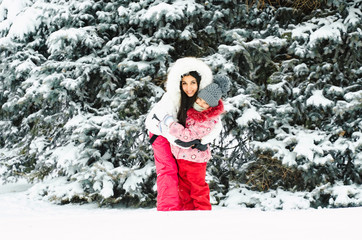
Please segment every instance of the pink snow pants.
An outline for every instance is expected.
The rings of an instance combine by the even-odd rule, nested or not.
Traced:
[[[152,145],[154,153],[157,177],[157,211],[164,211],[181,210],[181,204],[178,191],[178,169],[175,158],[173,156],[170,148],[170,144],[167,139],[161,136],[158,136]],[[150,132],[150,137],[154,136]]]
[[[179,168],[179,193],[183,210],[210,210],[212,209],[210,201],[210,192],[209,187],[205,180],[207,163],[200,163],[188,161],[189,160],[178,159],[177,161]]]

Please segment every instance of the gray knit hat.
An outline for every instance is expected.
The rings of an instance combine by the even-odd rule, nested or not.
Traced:
[[[198,96],[199,97],[204,100],[208,103],[210,107],[215,107],[219,104],[218,103],[222,96],[226,96],[226,95],[230,88],[230,80],[227,76],[218,74],[214,77],[214,81],[210,84],[204,88],[199,91]]]

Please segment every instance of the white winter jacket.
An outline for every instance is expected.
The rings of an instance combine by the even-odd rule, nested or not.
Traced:
[[[180,105],[181,92],[180,91],[180,83],[182,75],[191,71],[196,71],[201,75],[201,80],[199,90],[202,89],[208,85],[213,82],[212,72],[210,68],[202,61],[196,58],[192,57],[186,57],[177,60],[171,67],[167,78],[166,85],[166,91],[159,102],[155,104],[147,116],[145,123],[147,129],[152,133],[157,135],[161,135],[167,138],[172,145],[176,139],[167,132],[161,132],[159,126],[159,122],[167,115],[171,115],[177,121],[177,115]],[[220,120],[211,133],[202,139],[202,143],[204,144],[212,142],[216,137],[218,137],[222,129],[221,121]]]

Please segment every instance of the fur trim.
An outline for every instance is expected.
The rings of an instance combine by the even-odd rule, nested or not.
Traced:
[[[213,82],[213,77],[212,72],[209,66],[199,59],[192,57],[186,57],[177,60],[172,66],[168,74],[166,85],[166,91],[169,93],[175,104],[179,105],[180,98],[181,94],[180,89],[180,83],[182,75],[191,71],[196,71],[200,74],[201,78],[200,87],[199,85],[199,90],[202,89],[208,85]]]
[[[196,111],[194,108],[190,108],[187,113],[190,118],[196,121],[205,121],[208,119],[219,116],[221,114],[224,112],[224,106],[222,100],[219,100],[219,102],[218,106],[214,107],[210,107],[210,108],[201,112]]]

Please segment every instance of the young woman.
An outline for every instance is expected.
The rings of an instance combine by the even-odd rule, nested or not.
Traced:
[[[207,86],[198,93],[197,99],[193,106],[187,112],[186,127],[174,121],[172,116],[165,117],[162,121],[162,129],[168,129],[170,134],[182,141],[192,141],[202,138],[211,132],[214,127],[220,122],[220,114],[224,113],[224,108],[221,96],[226,94],[229,89],[229,79],[225,76],[219,76],[214,77],[214,82]],[[187,149],[171,145],[171,151],[176,159],[179,169],[179,193],[181,201],[181,208],[184,210],[211,210],[210,195],[209,187],[205,180],[206,174],[206,166],[211,157],[209,146],[203,149],[194,147]]]
[[[178,120],[181,124],[185,124],[188,109],[192,107],[196,99],[197,94],[199,90],[212,83],[212,71],[206,64],[197,58],[189,57],[178,59],[171,68],[168,75],[166,85],[166,91],[159,102],[153,107],[147,116],[145,124],[149,132],[154,153],[157,177],[157,210],[162,211],[181,210],[181,205],[178,192],[178,169],[176,161],[171,152],[170,143],[175,144],[176,138],[171,135],[166,131],[162,131],[160,123],[165,116],[169,115]],[[202,143],[210,143],[218,136],[222,127],[220,123],[213,131],[202,139]]]

